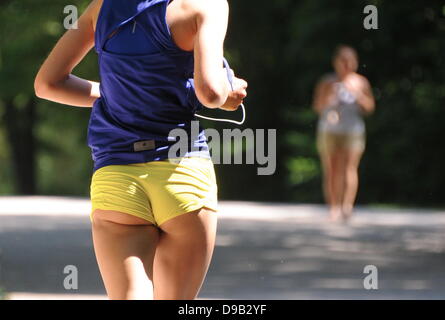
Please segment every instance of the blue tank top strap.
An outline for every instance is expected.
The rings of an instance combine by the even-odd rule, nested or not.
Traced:
[[[171,40],[171,36],[165,19],[166,9],[170,0],[116,0],[104,0],[97,21],[95,36],[95,48],[96,52],[101,53],[108,38],[119,28],[135,19],[139,16],[138,23],[146,30],[150,30],[149,34],[157,47],[161,51],[176,49]]]

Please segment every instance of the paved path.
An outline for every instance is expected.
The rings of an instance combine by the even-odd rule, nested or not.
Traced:
[[[269,204],[242,202],[222,202],[216,251],[200,298],[207,299],[445,299],[445,211],[401,210],[359,208],[356,217],[349,225],[327,223],[324,207],[312,205]],[[88,214],[91,205],[85,199],[37,197],[0,197],[0,283],[10,294],[10,299],[106,299],[93,253]],[[79,271],[79,290],[67,292],[63,287],[63,270],[66,265],[75,265]],[[378,266],[379,289],[371,291],[363,289],[363,270],[366,265]]]

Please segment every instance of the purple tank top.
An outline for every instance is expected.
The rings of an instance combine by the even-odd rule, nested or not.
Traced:
[[[186,153],[177,155],[183,157],[193,156],[210,158],[209,150],[203,127],[199,126],[198,134],[192,134],[192,121],[197,121],[195,113],[203,108],[194,91],[193,76],[194,63],[193,52],[183,51],[174,44],[166,20],[166,10],[170,0],[104,0],[97,22],[95,37],[95,49],[98,54],[100,77],[100,89],[101,97],[95,101],[88,126],[88,144],[91,149],[94,162],[94,171],[105,166],[147,162],[168,159],[170,148],[177,140],[169,135],[172,130],[180,128],[185,130],[189,137],[189,149]],[[135,39],[144,43],[134,44]],[[132,42],[135,50],[129,49]],[[120,48],[128,49],[119,52]]]

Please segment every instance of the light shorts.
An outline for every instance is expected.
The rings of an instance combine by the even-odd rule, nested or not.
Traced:
[[[204,207],[217,212],[217,187],[214,167],[211,159],[195,157],[186,158],[174,159],[135,164],[105,166],[95,171],[93,175],[90,188],[92,207],[90,217],[91,221],[94,210],[98,209],[123,212],[147,220],[158,227],[167,221],[182,214],[198,210]]]
[[[365,134],[346,134],[340,133],[322,132],[318,132],[317,137],[317,148],[320,154],[329,154],[339,149],[349,150],[353,150],[361,152],[364,152],[365,148],[366,142]]]

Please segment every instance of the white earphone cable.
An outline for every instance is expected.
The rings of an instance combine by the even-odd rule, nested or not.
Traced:
[[[241,121],[231,120],[232,119],[216,118],[208,117],[197,114],[195,114],[196,117],[208,120],[219,122],[224,122],[240,125],[244,124],[244,123],[246,119],[246,112],[244,104],[239,105],[241,106],[243,114],[243,116]]]

